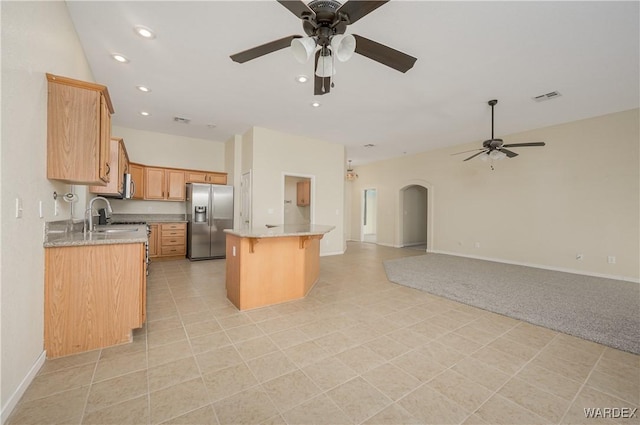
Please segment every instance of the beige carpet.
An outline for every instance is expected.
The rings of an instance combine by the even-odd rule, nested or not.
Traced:
[[[440,254],[428,254],[419,256],[384,261],[385,270],[390,281],[531,323],[634,353],[640,354],[640,284],[629,282],[581,275]]]

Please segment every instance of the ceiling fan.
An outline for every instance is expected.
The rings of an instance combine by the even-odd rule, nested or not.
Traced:
[[[463,160],[467,161],[481,155],[481,159],[485,160],[490,159],[500,160],[506,157],[513,158],[519,154],[504,148],[521,147],[546,146],[545,142],[532,142],[509,144],[503,144],[503,140],[494,137],[494,106],[499,102],[495,99],[487,102],[491,107],[491,139],[485,140],[483,143],[483,148],[460,152],[451,155],[456,155],[469,152],[480,151]]]
[[[331,79],[335,73],[334,60],[347,61],[355,52],[404,73],[411,69],[417,59],[404,53],[358,35],[345,35],[346,28],[384,4],[390,0],[375,1],[351,0],[343,4],[335,0],[314,0],[306,4],[300,0],[276,0],[282,5],[303,21],[303,28],[307,36],[291,35],[229,56],[234,62],[242,63],[290,46],[296,58],[301,62],[306,62],[315,50],[314,81],[314,95],[326,95],[332,86]]]

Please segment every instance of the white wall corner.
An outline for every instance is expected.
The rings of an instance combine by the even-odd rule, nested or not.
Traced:
[[[46,351],[43,351],[38,358],[20,384],[16,389],[13,394],[10,395],[6,403],[2,408],[1,419],[1,424],[4,424],[26,391],[29,386],[35,378],[37,374],[44,364],[46,359]]]

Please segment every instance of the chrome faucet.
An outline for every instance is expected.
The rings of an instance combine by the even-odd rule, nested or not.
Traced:
[[[93,205],[96,200],[102,200],[106,203],[108,216],[110,217],[113,212],[109,201],[105,198],[100,196],[96,196],[90,200],[88,209],[87,210],[89,216],[88,219],[88,231],[90,232],[94,230],[93,217]],[[85,234],[87,230],[85,226]]]

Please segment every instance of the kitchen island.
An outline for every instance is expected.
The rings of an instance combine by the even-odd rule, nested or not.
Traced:
[[[305,296],[317,281],[319,274],[320,241],[325,234],[334,229],[334,226],[320,225],[279,225],[262,228],[242,229],[226,229],[226,286],[228,299],[240,310],[247,310],[276,304],[301,298]]]

